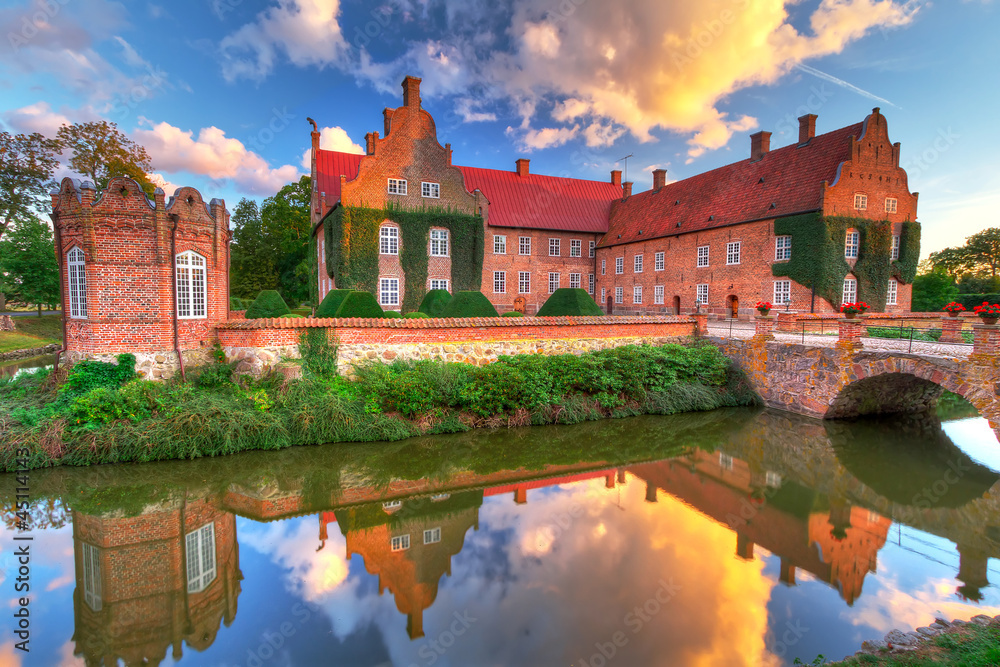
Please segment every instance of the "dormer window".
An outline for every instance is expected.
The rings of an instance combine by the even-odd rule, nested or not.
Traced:
[[[440,198],[440,184],[433,182],[421,182],[421,195],[425,198]],[[405,189],[405,181],[404,183],[404,191]]]
[[[396,195],[407,195],[407,181],[403,179],[388,178],[388,193]]]

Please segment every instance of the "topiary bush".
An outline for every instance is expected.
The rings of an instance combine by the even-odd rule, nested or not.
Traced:
[[[559,288],[550,296],[539,310],[537,316],[543,317],[560,316],[602,316],[603,312],[593,299],[584,289],[576,288]]]
[[[495,308],[485,295],[478,291],[460,291],[455,294],[443,309],[438,317],[461,317],[465,318],[480,317],[500,317]]]
[[[523,313],[516,311],[507,311],[500,316],[505,317],[510,317],[515,318],[520,317],[524,317]]]
[[[402,314],[397,311],[384,311],[382,315],[383,319],[391,319],[402,318]]]
[[[323,318],[330,318],[335,317],[337,311],[349,294],[351,294],[351,290],[338,289],[329,291],[320,304],[316,311],[316,317]]]
[[[342,318],[383,318],[383,311],[373,295],[368,292],[352,291],[344,300],[336,312],[335,317]]]
[[[243,300],[237,297],[230,297],[230,303],[229,308],[233,311],[245,310],[247,307]]]
[[[429,290],[418,307],[418,312],[424,313],[429,317],[442,317],[441,313],[447,305],[452,299],[452,294],[447,290],[441,289]]]
[[[279,317],[284,318],[304,318],[304,315],[294,313],[290,313],[288,314],[282,315]]]
[[[403,318],[410,319],[425,319],[431,317],[423,312],[416,311],[414,312],[406,313],[402,315]]]
[[[267,318],[277,318],[291,313],[291,311],[279,293],[274,290],[265,290],[260,292],[254,301],[246,311],[245,316],[248,319]]]

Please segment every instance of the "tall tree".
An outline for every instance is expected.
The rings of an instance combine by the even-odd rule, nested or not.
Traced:
[[[0,240],[12,221],[16,219],[28,219],[34,215],[33,210],[45,208],[48,200],[48,192],[54,187],[53,174],[58,165],[59,141],[49,139],[38,133],[13,135],[7,132],[0,132]]]
[[[988,228],[967,238],[965,245],[958,247],[950,247],[931,254],[929,258],[931,263],[936,269],[943,270],[954,278],[959,278],[965,275],[970,275],[974,277],[996,277],[1000,268],[1000,228]]]
[[[71,150],[70,167],[79,173],[89,177],[99,189],[104,189],[112,178],[120,176],[130,177],[138,181],[147,195],[152,195],[156,187],[149,181],[147,174],[152,168],[149,156],[144,148],[119,131],[115,123],[102,120],[63,126],[58,131],[57,138],[64,150]]]
[[[309,207],[311,194],[311,177],[303,176],[299,181],[282,187],[276,195],[265,200],[260,209],[263,232],[272,245],[280,285],[278,289],[288,304],[301,303],[309,299],[309,241],[311,230]]]
[[[260,213],[254,201],[244,198],[236,206],[231,217],[231,223],[233,227],[233,241],[231,255],[230,291],[233,296],[250,299],[255,298],[260,291],[277,289],[279,285],[278,274],[274,265],[273,247],[264,234]]]
[[[58,267],[56,262],[52,229],[48,225],[34,217],[16,219],[5,238],[0,244],[0,272],[3,276],[4,290],[9,302],[26,305],[37,304],[40,316],[43,304],[53,308],[59,301],[60,292]]]

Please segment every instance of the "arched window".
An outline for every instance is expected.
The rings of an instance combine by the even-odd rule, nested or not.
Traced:
[[[178,318],[183,319],[205,318],[207,314],[207,308],[206,263],[205,258],[192,251],[187,251],[176,256],[177,308]]]
[[[67,268],[69,297],[70,317],[82,319],[87,318],[86,279],[84,251],[75,246],[67,252]]]

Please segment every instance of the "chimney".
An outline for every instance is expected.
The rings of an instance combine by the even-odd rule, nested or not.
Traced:
[[[379,134],[376,130],[376,132],[367,133],[365,136],[366,144],[366,155],[374,155],[376,146],[379,138]]]
[[[631,196],[633,183],[631,182],[625,182],[622,184],[623,192],[623,199],[626,199]]]
[[[771,132],[761,131],[751,135],[751,161],[756,161],[760,160],[769,152]]]
[[[522,158],[516,160],[516,171],[519,177],[527,177],[529,173],[529,166],[530,160]]]
[[[420,96],[419,91],[421,79],[410,76],[406,76],[402,83],[403,91],[403,105],[409,108],[420,108]]]
[[[452,148],[450,143],[446,143],[445,146],[447,164],[448,168],[452,166],[452,159],[453,153]]]
[[[395,109],[384,108],[383,112],[384,118],[384,133],[386,137],[390,134],[391,126],[391,122]]]
[[[664,169],[657,169],[652,172],[653,174],[653,190],[658,190],[665,185],[667,171]]]
[[[622,182],[622,170],[611,170],[611,184],[617,186],[621,186]]]
[[[803,145],[810,141],[815,136],[815,132],[817,115],[813,114],[808,114],[798,118],[799,124],[799,145]]]

